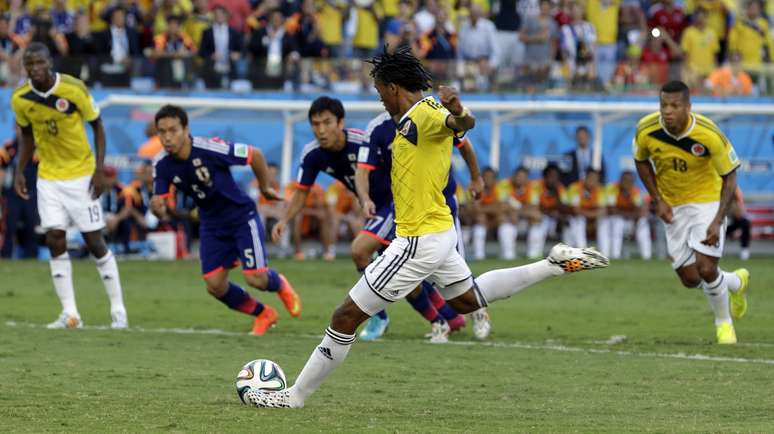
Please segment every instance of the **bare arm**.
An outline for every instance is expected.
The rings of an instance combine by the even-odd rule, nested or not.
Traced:
[[[646,188],[652,199],[656,204],[656,214],[666,223],[671,223],[673,215],[671,207],[663,201],[657,188],[655,173],[651,163],[648,159],[644,161],[635,161],[636,168],[639,176]]]
[[[736,187],[736,168],[733,171],[723,176],[719,207],[714,219],[707,229],[706,237],[701,243],[710,246],[717,246],[719,242],[722,225],[724,219],[734,198]]]
[[[264,156],[260,150],[253,148],[252,151],[252,158],[250,162],[250,166],[258,182],[258,185],[262,195],[267,199],[272,200],[282,200],[278,193],[269,185],[268,168]]]
[[[443,106],[452,114],[446,118],[446,126],[451,129],[458,132],[465,132],[475,127],[475,118],[470,111],[463,107],[459,98],[458,92],[455,88],[446,86],[439,86],[439,93],[440,99]]]
[[[91,179],[91,183],[92,199],[98,199],[104,190],[103,169],[106,150],[106,141],[104,129],[100,117],[89,123],[91,124],[94,133],[96,165],[95,171]]]
[[[24,175],[24,171],[32,156],[34,149],[34,139],[32,127],[28,125],[27,127],[20,127],[21,133],[19,137],[20,143],[20,148],[15,176],[15,190],[18,195],[25,200],[29,199],[28,192],[26,186],[26,179]]]
[[[296,189],[290,200],[288,207],[285,212],[285,216],[280,219],[275,225],[272,231],[272,238],[275,243],[279,242],[281,236],[288,222],[300,213],[304,206],[304,204],[309,193],[309,190]]]
[[[370,187],[370,179],[369,181],[370,170],[362,167],[357,167],[355,175],[355,183],[357,195],[361,205],[363,213],[366,218],[371,218],[375,212],[375,206],[369,195]]]
[[[471,180],[469,188],[475,200],[479,199],[484,188],[483,181],[481,177],[480,169],[477,161],[477,157],[470,141],[465,140],[459,150],[468,168]]]

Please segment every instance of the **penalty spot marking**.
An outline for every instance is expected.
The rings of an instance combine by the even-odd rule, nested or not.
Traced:
[[[624,357],[647,358],[657,358],[698,361],[757,364],[774,365],[774,359],[765,359],[719,356],[715,356],[700,354],[644,352],[617,350],[606,348],[595,348],[575,347],[553,343],[541,344],[534,344],[517,342],[450,341],[445,345],[466,346],[483,346],[487,347],[577,353],[596,354],[609,354]],[[190,335],[208,335],[241,337],[250,336],[246,333],[234,332],[216,329],[166,328],[153,328],[131,327],[127,330],[115,330],[121,332]],[[9,327],[22,327],[38,329],[46,329],[46,324],[22,323],[12,321],[8,321],[4,324]],[[309,334],[289,334],[284,336],[312,339],[320,339],[321,335]],[[423,343],[428,341],[405,339],[390,339],[383,342],[406,343]],[[110,326],[84,326],[81,330],[96,330],[111,331]],[[763,346],[765,344],[747,343],[746,346]],[[609,344],[608,340],[599,342]]]

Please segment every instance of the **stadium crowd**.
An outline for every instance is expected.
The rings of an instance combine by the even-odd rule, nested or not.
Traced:
[[[25,0],[5,0],[0,3],[0,83],[15,85],[21,76],[20,49],[35,40],[45,43],[54,55],[58,69],[94,84],[112,87],[131,86],[133,77],[153,77],[157,87],[260,89],[326,89],[337,83],[354,82],[356,90],[365,85],[367,74],[360,59],[370,57],[385,44],[391,47],[409,43],[416,55],[425,60],[436,78],[457,83],[464,90],[567,88],[635,92],[655,88],[670,79],[682,78],[697,92],[719,95],[747,95],[772,92],[769,66],[774,49],[769,23],[774,17],[774,1],[740,0],[390,0]]]

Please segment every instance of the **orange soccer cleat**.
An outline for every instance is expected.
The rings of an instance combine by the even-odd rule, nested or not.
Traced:
[[[283,303],[290,315],[294,317],[300,317],[302,308],[301,305],[301,299],[290,284],[284,275],[278,274],[281,282],[280,288],[277,294]]]
[[[276,324],[278,318],[278,314],[272,307],[268,305],[264,305],[264,310],[255,318],[252,330],[251,335],[256,336],[263,336],[267,330]]]

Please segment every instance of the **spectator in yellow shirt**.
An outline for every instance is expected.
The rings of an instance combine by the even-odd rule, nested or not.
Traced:
[[[586,4],[586,16],[588,20],[594,28],[596,35],[596,49],[595,47],[597,76],[603,86],[609,85],[615,70],[617,54],[618,19],[619,19],[620,0],[589,0]]]
[[[323,0],[318,3],[318,20],[319,24],[320,38],[324,44],[328,47],[330,58],[339,58],[343,39],[342,25],[344,15],[347,9],[347,5],[346,1],[340,0]]]
[[[705,78],[717,67],[716,56],[720,49],[718,37],[713,30],[707,24],[707,14],[706,10],[702,8],[698,8],[694,13],[694,24],[690,26],[683,32],[680,44],[684,60],[683,65],[683,79],[691,88],[701,84]]]
[[[379,15],[373,2],[367,6],[355,5],[355,12],[357,21],[355,33],[353,37],[353,57],[359,59],[369,59],[373,57],[377,48],[379,39]]]
[[[756,0],[751,0],[747,5],[745,16],[739,16],[736,22],[729,33],[729,52],[739,52],[743,68],[749,72],[758,72],[763,62],[771,61],[774,50],[774,45],[769,29],[768,22],[761,15],[761,4]]]

